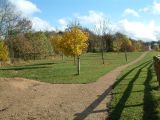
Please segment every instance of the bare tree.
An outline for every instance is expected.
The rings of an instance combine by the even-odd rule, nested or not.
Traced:
[[[20,13],[16,10],[15,6],[14,6],[7,0],[0,0],[0,36],[4,36],[2,37],[7,38],[9,35],[13,35],[13,33],[21,32],[25,32],[31,29],[32,26],[31,21],[26,19],[27,18],[22,17]]]
[[[105,20],[100,20],[98,24],[98,25],[95,26],[95,30],[94,30],[96,34],[97,34],[99,39],[100,39],[101,43],[101,49],[102,63],[105,64],[104,55],[104,49],[105,41],[104,36],[107,35],[108,37],[111,32],[111,28],[110,25],[111,25],[107,19],[107,21]]]
[[[11,62],[13,62],[14,57],[13,44],[12,39],[10,38],[12,38],[19,33],[28,32],[26,31],[31,30],[32,25],[30,21],[25,18],[22,17],[20,13],[18,13],[15,7],[15,6],[12,5],[9,1],[10,0],[0,0],[0,37],[8,41],[9,50],[10,52]]]

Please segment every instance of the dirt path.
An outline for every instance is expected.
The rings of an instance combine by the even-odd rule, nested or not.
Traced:
[[[134,61],[128,64],[119,67],[100,78],[97,82],[88,84],[53,84],[43,83],[35,81],[19,78],[12,78],[8,79],[0,78],[0,120],[73,120],[71,119],[80,120],[84,120],[82,119],[91,120],[104,120],[107,116],[107,104],[110,101],[111,97],[109,93],[111,89],[111,85],[115,82],[117,76],[120,75],[121,71],[127,67],[141,60],[146,54],[146,52]]]

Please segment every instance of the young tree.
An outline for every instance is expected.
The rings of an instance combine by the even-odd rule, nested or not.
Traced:
[[[81,30],[82,30],[82,26],[81,26],[79,21],[77,20],[79,19],[74,19],[72,22],[71,20],[69,24],[68,24],[66,29],[64,30],[67,31],[71,31],[73,27],[74,29],[75,27],[80,29]],[[76,56],[74,56],[74,65],[76,65]]]
[[[79,76],[80,72],[80,55],[82,54],[83,50],[85,50],[86,49],[88,45],[87,46],[88,37],[88,33],[84,32],[77,27],[74,27],[72,28],[68,31],[65,32],[63,36],[62,43],[61,43],[63,47],[63,53],[68,56],[74,56],[72,57],[76,56],[77,58],[77,73]]]
[[[123,36],[123,40],[122,49],[125,53],[125,58],[127,63],[128,59],[127,54],[127,49],[130,48],[130,47],[132,44],[130,40],[125,36]]]
[[[102,57],[102,63],[105,64],[104,57],[104,49],[105,45],[104,47],[106,40],[107,40],[109,36],[111,31],[111,27],[110,26],[109,21],[104,20],[100,20],[99,23],[95,28],[95,32],[98,36],[99,40],[100,38],[101,44],[101,51],[102,55],[101,53]],[[105,37],[103,36],[108,35]]]
[[[127,36],[121,33],[117,32],[115,35],[115,39],[113,43],[115,50],[119,52],[120,50],[124,52],[125,52],[125,56],[126,62],[128,60],[127,57],[127,52],[130,47],[131,47],[132,43]]]

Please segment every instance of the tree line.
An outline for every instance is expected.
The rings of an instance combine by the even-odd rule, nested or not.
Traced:
[[[64,31],[51,31],[53,32],[33,31],[32,29],[32,25],[31,21],[24,17],[19,13],[16,11],[14,6],[12,5],[6,0],[0,7],[0,61],[5,61],[10,59],[12,63],[16,59],[31,60],[47,58],[47,57],[55,55],[61,55],[63,58],[63,55],[79,56],[82,52],[102,52],[102,59],[103,57],[103,52],[124,52],[143,51],[147,49],[147,47],[145,43],[144,42],[135,40],[128,37],[122,33],[116,32],[118,33],[105,32],[107,28],[106,24],[102,24],[102,25],[97,31],[97,32],[90,30],[88,28],[84,28],[78,24],[70,24],[66,30]],[[74,36],[78,35],[73,32],[70,36],[68,35],[70,31],[74,31],[76,27],[77,29],[78,27],[77,31],[82,32],[81,31],[86,34],[87,32],[87,36],[88,40],[86,40],[80,39],[84,42],[75,41]],[[76,44],[79,45],[79,48],[75,48]],[[81,38],[83,36],[77,36],[77,39]],[[74,48],[78,49],[76,50],[78,51],[74,51]],[[101,31],[103,31],[99,34],[98,32]],[[63,41],[62,39],[63,36]]]

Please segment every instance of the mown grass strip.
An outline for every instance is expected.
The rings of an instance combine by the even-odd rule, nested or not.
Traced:
[[[138,64],[133,65],[123,72],[123,74],[118,78],[113,90],[113,101],[112,99],[110,114],[109,119],[112,120],[143,120],[159,120],[160,118],[160,95],[158,90],[157,89],[158,84],[156,78],[152,62],[152,57],[158,53],[154,52],[151,52],[147,54],[147,55],[142,61],[137,63]]]

